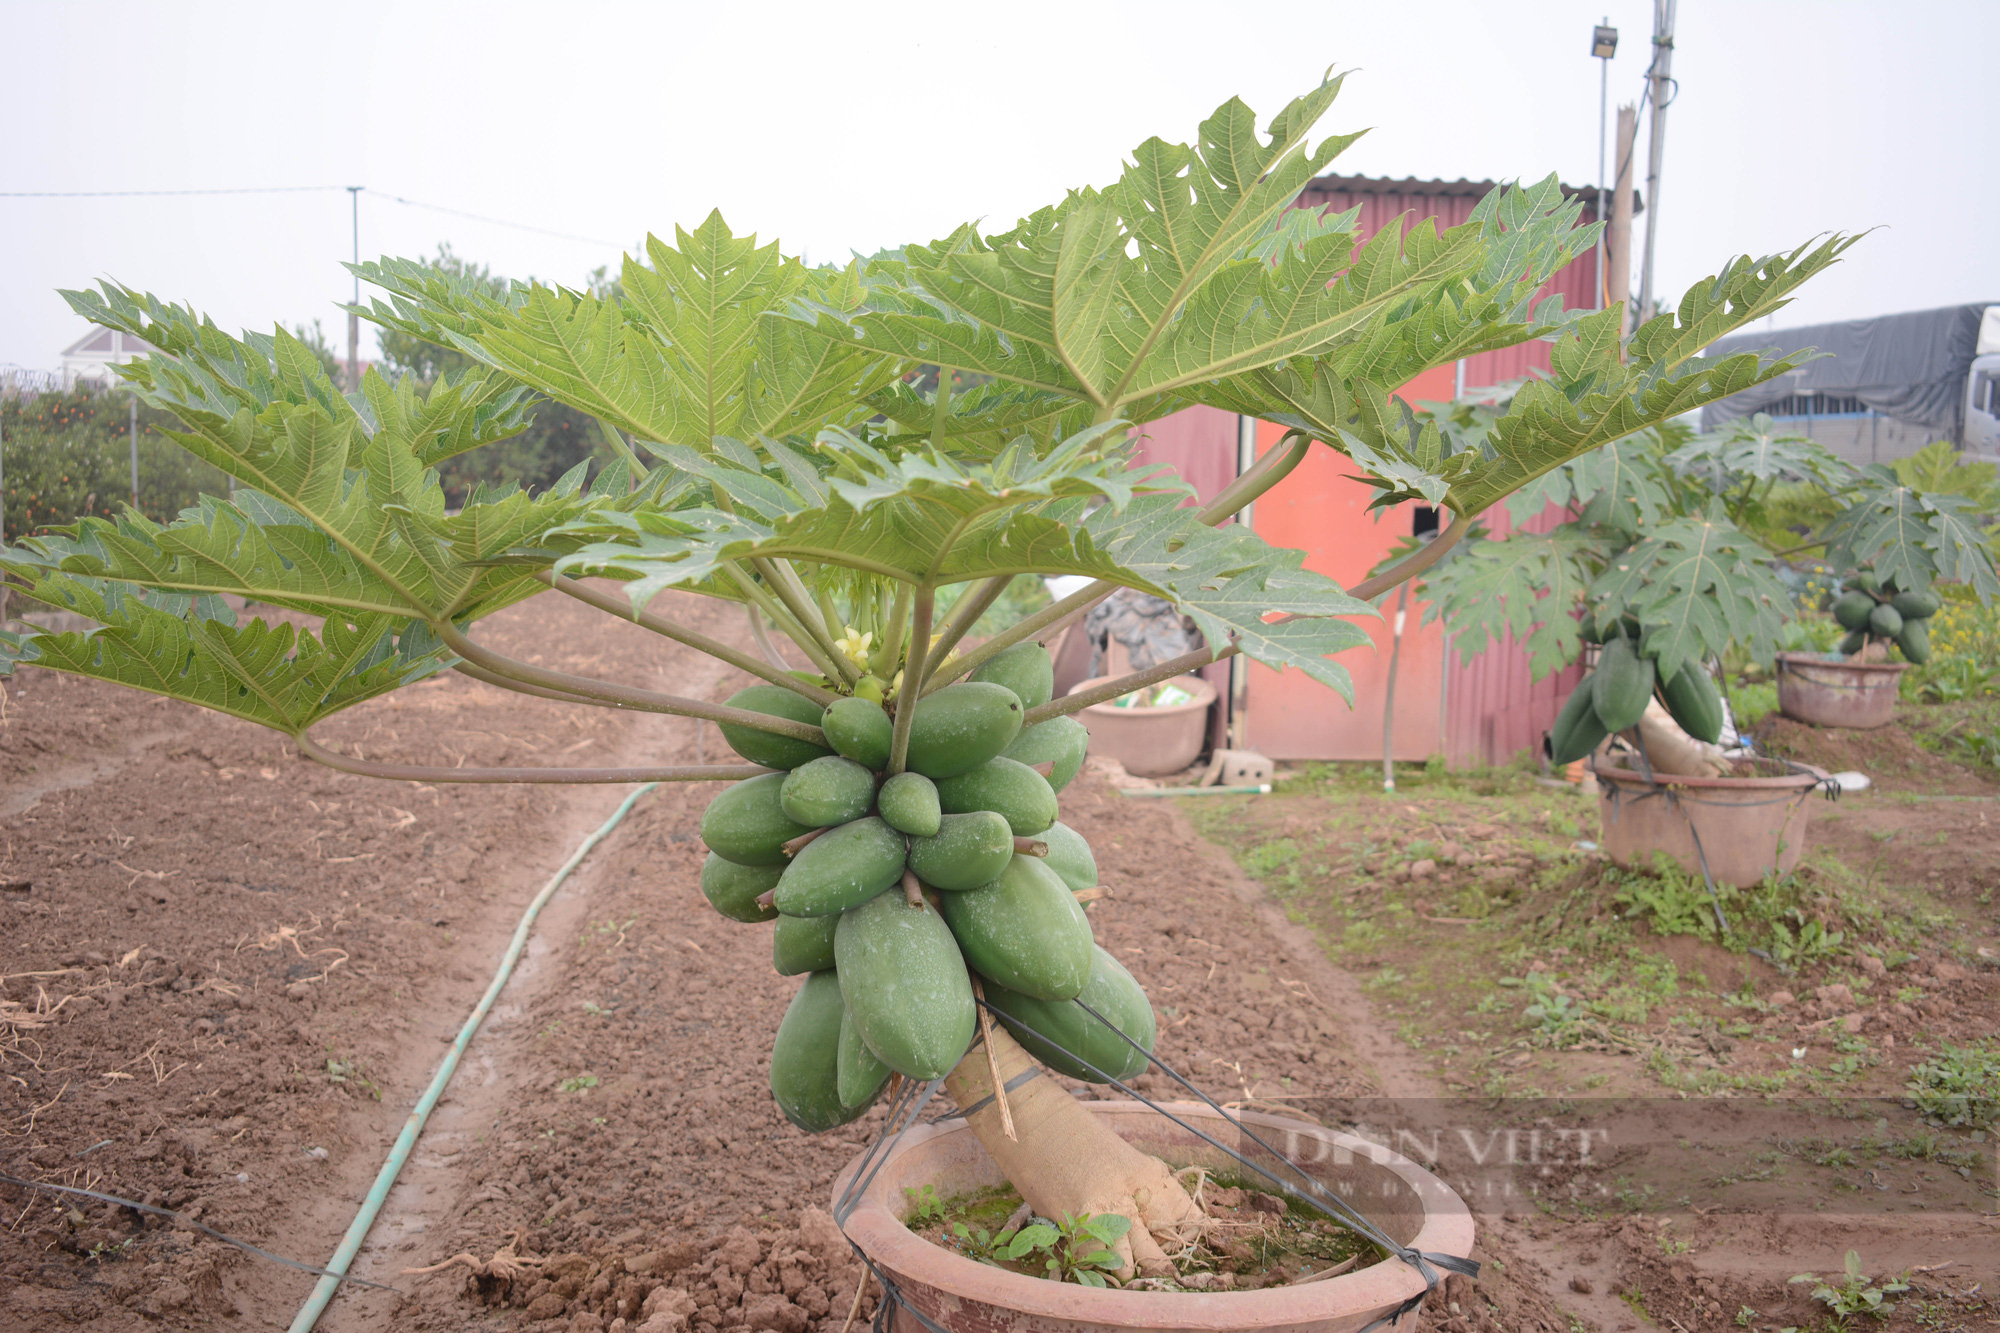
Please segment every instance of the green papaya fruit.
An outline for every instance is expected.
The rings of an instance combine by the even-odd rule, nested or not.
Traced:
[[[1873,571],[1864,569],[1856,572],[1849,580],[1856,587],[1869,592],[1876,592],[1880,586],[1878,578]]]
[[[787,773],[764,774],[732,784],[710,802],[702,815],[701,838],[710,850],[729,861],[745,866],[785,866],[784,843],[811,830],[788,817],[781,806],[780,793]]]
[[[1887,638],[1894,638],[1903,629],[1903,618],[1892,604],[1877,604],[1871,611],[1867,628],[1868,632],[1876,637]]]
[[[920,1082],[938,1078],[954,1068],[971,1044],[977,1021],[970,977],[956,941],[940,914],[927,905],[911,906],[901,894],[885,893],[838,918],[835,946],[842,995],[857,1033],[870,1051],[892,1069]]]
[[[907,771],[886,780],[876,797],[880,814],[891,827],[911,837],[929,837],[937,835],[941,826],[941,808],[936,784],[922,774]]]
[[[980,767],[936,783],[942,811],[951,815],[991,810],[1004,816],[1016,837],[1040,833],[1055,822],[1059,806],[1052,786],[1041,774],[1023,763],[1003,757],[995,757]]]
[[[1023,710],[1019,698],[1003,685],[977,681],[952,684],[918,701],[913,714],[905,767],[938,781],[969,771],[999,755],[1020,734]]]
[[[1867,642],[1868,636],[1865,630],[1856,630],[1845,635],[1839,644],[1837,650],[1841,655],[1850,656],[1861,651]]]
[[[780,788],[780,804],[789,818],[813,828],[849,823],[866,815],[875,803],[876,783],[872,770],[839,755],[828,755],[810,761],[789,772]]]
[[[1550,731],[1551,755],[1553,763],[1565,765],[1586,757],[1593,752],[1609,733],[1594,710],[1592,678],[1587,677],[1577,685],[1559,713]]]
[[[844,1106],[839,1099],[837,1057],[843,1008],[841,983],[834,972],[822,971],[809,975],[792,1000],[780,1024],[773,1048],[769,1082],[772,1095],[786,1118],[805,1132],[818,1133],[855,1120],[868,1108]]]
[[[724,723],[719,726],[725,740],[737,754],[752,763],[774,768],[790,770],[816,758],[832,753],[830,747],[737,724]],[[761,683],[737,692],[726,701],[728,706],[783,718],[816,726],[820,725],[823,710],[811,700],[786,687]]]
[[[1896,637],[1896,643],[1906,660],[1919,666],[1927,662],[1931,654],[1928,617],[1905,619],[1901,630]]]
[[[828,741],[840,755],[874,772],[886,768],[890,754],[893,725],[888,713],[878,703],[856,696],[837,700],[825,709],[819,720]]]
[[[1024,728],[1013,742],[1002,752],[1002,756],[1031,766],[1043,763],[1053,763],[1054,767],[1048,781],[1054,792],[1062,791],[1083,767],[1089,738],[1088,730],[1072,716],[1061,716]]]
[[[1607,643],[1602,650],[1598,666],[1591,678],[1592,704],[1598,718],[1608,732],[1618,732],[1637,724],[1653,694],[1655,682],[1654,661],[1639,655],[1631,640],[1621,636]]]
[[[1092,851],[1084,838],[1064,823],[1056,822],[1037,836],[1050,848],[1045,861],[1072,890],[1081,890],[1098,885],[1098,872]]]
[[[996,880],[982,888],[940,895],[940,910],[970,966],[982,976],[1009,988],[1046,1001],[1062,1001],[1078,995],[1089,978],[1093,943],[1090,925],[1066,882],[1039,858],[1016,855]]]
[[[759,896],[775,887],[782,872],[782,866],[745,866],[734,863],[711,851],[702,867],[700,882],[703,893],[719,913],[733,920],[750,923],[770,920],[777,915],[776,909],[761,906],[755,901]]]
[[[779,911],[788,916],[811,917],[839,914],[869,900],[898,882],[904,869],[907,840],[880,818],[870,816],[831,829],[800,850],[785,869],[776,888],[775,901]]]
[[[1841,596],[1832,607],[1834,617],[1843,629],[1851,631],[1866,629],[1870,614],[1877,604],[1876,600],[1865,592],[1849,591]]]
[[[981,811],[941,815],[939,833],[930,837],[912,837],[906,863],[922,882],[943,891],[956,892],[979,888],[996,880],[1014,858],[1013,833],[1006,819],[996,812]]]
[[[869,1106],[894,1072],[867,1048],[851,1018],[844,1010],[839,1032],[836,1062],[838,1094],[843,1107],[853,1108]]]
[[[1710,743],[1718,742],[1722,732],[1723,712],[1722,700],[1708,672],[1695,662],[1689,660],[1662,689],[1662,701],[1675,722],[1692,737]]]
[[[1933,592],[1900,592],[1893,597],[1891,603],[1905,621],[1926,619],[1934,615],[1941,609],[1942,599]]]
[[[1086,1082],[1126,1081],[1146,1071],[1157,1034],[1156,1018],[1145,993],[1129,972],[1102,947],[1093,946],[1092,971],[1079,1000],[1111,1023],[1114,1032],[1076,1003],[1043,1001],[996,985],[986,990],[987,1001],[1001,1015],[1012,1035],[1039,1061],[1058,1072]]]
[[[773,937],[773,966],[779,975],[788,976],[834,968],[834,934],[839,919],[837,915],[818,917],[794,917],[780,915]]]
[[[1013,692],[1026,709],[1050,702],[1054,688],[1053,663],[1049,651],[1039,643],[1028,641],[1013,645],[992,657],[969,674],[970,681],[999,684]]]

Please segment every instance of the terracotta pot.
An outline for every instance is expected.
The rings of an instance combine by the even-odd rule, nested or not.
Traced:
[[[1637,771],[1596,762],[1592,767],[1600,783],[1601,847],[1616,863],[1650,870],[1656,852],[1665,851],[1688,873],[1699,876],[1702,868],[1696,837],[1714,881],[1744,887],[1756,885],[1772,870],[1783,875],[1797,866],[1805,844],[1809,797],[1828,774],[1817,768],[1765,760],[1773,772],[1768,776],[1711,778],[1655,774],[1657,787]]]
[[[1847,661],[1830,661],[1813,654],[1781,653],[1777,655],[1777,680],[1780,711],[1788,718],[1823,728],[1876,729],[1891,722],[1899,695],[1899,678],[1909,663],[1862,663]]]
[[[1097,1289],[1034,1278],[978,1263],[917,1237],[898,1220],[908,1205],[904,1190],[931,1186],[944,1198],[1003,1183],[998,1169],[962,1119],[914,1127],[889,1155],[846,1223],[846,1234],[899,1285],[905,1299],[951,1333],[1164,1331],[1272,1330],[1276,1333],[1354,1333],[1424,1289],[1417,1271],[1394,1257],[1331,1279],[1257,1291],[1198,1294]],[[1285,1155],[1352,1199],[1376,1225],[1398,1242],[1437,1254],[1470,1255],[1475,1227],[1465,1204],[1442,1181],[1404,1157],[1353,1136],[1294,1120],[1247,1112],[1240,1119]],[[1122,1137],[1176,1166],[1201,1164],[1229,1176],[1241,1176],[1242,1166],[1139,1102],[1089,1102]],[[1264,1154],[1206,1105],[1168,1104],[1176,1115],[1254,1159]],[[924,1333],[919,1322],[899,1309],[896,1333]],[[1421,1312],[1405,1318],[1399,1329],[1423,1329]],[[833,1188],[837,1200],[854,1170],[852,1164]]]
[[[1115,707],[1107,703],[1089,706],[1076,715],[1090,733],[1089,752],[1116,758],[1133,775],[1153,777],[1177,773],[1189,767],[1199,755],[1207,730],[1208,709],[1217,697],[1214,687],[1196,675],[1176,677],[1171,682],[1195,696],[1187,703],[1162,707]],[[1069,691],[1070,695],[1105,682],[1108,676],[1083,680]]]

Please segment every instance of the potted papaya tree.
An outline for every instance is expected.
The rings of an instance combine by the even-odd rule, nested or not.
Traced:
[[[849,1235],[927,1318],[947,1300],[1105,1326],[1312,1327],[1421,1296],[1426,1279],[1394,1260],[1281,1294],[1181,1295],[1174,1257],[1211,1228],[1156,1120],[1078,1101],[1042,1069],[1103,1081],[1144,1069],[1156,1026],[1143,990],[1095,941],[1076,895],[1096,878],[1090,848],[1061,822],[1061,794],[1082,760],[1076,711],[1238,653],[1352,694],[1336,655],[1366,641],[1348,617],[1445,554],[1489,505],[1622,439],[1791,369],[1791,358],[1698,356],[1716,337],[1765,317],[1852,243],[1837,235],[1780,255],[1734,261],[1624,339],[1618,310],[1568,313],[1536,292],[1595,239],[1554,179],[1490,194],[1461,227],[1391,227],[1356,247],[1355,216],[1292,208],[1299,191],[1356,136],[1309,137],[1341,86],[1330,78],[1259,127],[1235,99],[1201,125],[1197,148],[1147,140],[1111,186],[1075,191],[1002,232],[972,226],[840,267],[812,267],[727,228],[719,214],[627,258],[615,288],[490,287],[407,260],[356,266],[382,293],[359,313],[477,363],[425,390],[372,375],[346,397],[289,334],[229,336],[188,308],[116,285],[66,294],[76,311],[159,349],[119,371],[135,391],[182,423],[173,438],[235,482],[165,525],[129,512],[7,547],[6,577],[27,598],[90,616],[98,629],[5,638],[8,659],[121,683],[273,727],[312,761],[397,782],[720,782],[702,820],[704,891],[719,913],[772,928],[775,966],[804,979],[775,1033],[769,1089],[796,1126],[820,1132],[863,1116],[896,1075],[955,1100],[965,1120],[905,1139],[847,1220]],[[446,669],[543,698],[714,720],[742,762],[588,770],[393,764],[338,752],[312,735],[327,716]],[[1388,501],[1421,495],[1453,516],[1438,540],[1395,570],[1347,589],[1227,518],[1280,483],[1316,447],[1345,453]],[[726,662],[749,682],[720,704],[539,666],[482,644],[478,622],[505,606],[551,594],[584,603]],[[881,1182],[943,1182],[974,1155],[1015,1186],[1037,1216],[1080,1222],[1100,1243],[1061,1288],[913,1239]],[[447,459],[515,433],[536,394],[597,417],[619,461],[535,495],[481,490],[448,512],[435,471]],[[1197,651],[1056,699],[1043,640],[1121,586],[1173,601],[1206,638]],[[1286,438],[1205,506],[1172,476],[1130,466],[1131,428],[1196,403],[1284,423]],[[1534,338],[1554,344],[1552,376],[1522,389],[1475,435],[1417,419],[1394,391],[1428,368]],[[720,643],[647,608],[668,587],[735,603],[809,665]],[[1088,576],[1090,585],[969,648],[966,632],[1019,574]],[[1462,1255],[1471,1224],[1448,1189],[1395,1158],[1424,1201],[1396,1239]],[[238,619],[230,593],[316,621]]]
[[[1733,647],[1778,666],[1781,700],[1788,680],[1840,676],[1812,698],[1842,726],[1881,725],[1863,718],[1869,672],[1884,673],[1892,707],[1898,666],[1877,665],[1891,641],[1913,662],[1928,654],[1924,621],[1939,605],[1933,582],[1963,581],[1982,601],[2000,589],[1985,535],[1965,517],[1966,500],[1944,491],[1918,489],[1888,467],[1853,468],[1808,437],[1785,432],[1760,413],[1698,437],[1676,422],[1661,423],[1554,469],[1506,501],[1516,527],[1503,539],[1470,542],[1426,575],[1424,587],[1467,659],[1509,632],[1526,645],[1537,678],[1595,649],[1595,667],[1569,695],[1548,735],[1550,758],[1564,764],[1595,754],[1613,734],[1629,733],[1640,764],[1600,761],[1606,851],[1615,859],[1645,867],[1659,850],[1723,883],[1750,884],[1793,867],[1804,849],[1805,796],[1825,775],[1768,759],[1726,756],[1719,750],[1728,711],[1715,682],[1719,663]],[[1809,558],[1847,586],[1831,609],[1850,634],[1834,660],[1776,651],[1785,623],[1798,609],[1785,560]],[[1476,430],[1504,408],[1512,389],[1504,388],[1439,412],[1445,431]],[[1569,516],[1544,533],[1518,527],[1552,504]]]

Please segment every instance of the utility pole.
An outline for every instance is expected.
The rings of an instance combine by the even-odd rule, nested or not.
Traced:
[[[348,341],[345,391],[351,394],[359,391],[359,369],[358,350],[359,316],[350,309],[347,323]],[[346,186],[351,198],[352,247],[353,263],[359,264],[358,231],[358,195],[364,187]],[[359,304],[359,279],[357,273],[353,277],[353,304]]]
[[[1592,55],[1600,60],[1600,79],[1599,156],[1597,178],[1596,220],[1600,225],[1596,248],[1595,281],[1597,299],[1594,308],[1601,310],[1610,305],[1609,286],[1605,269],[1607,249],[1605,236],[1609,226],[1609,212],[1606,193],[1606,121],[1608,106],[1608,70],[1610,59],[1615,55],[1619,30],[1609,25],[1608,16],[1593,30]]]
[[[137,405],[136,392],[128,397],[128,431],[130,450],[130,461],[132,506],[136,511],[139,507],[139,482]]]
[[[1652,102],[1647,183],[1645,198],[1646,221],[1639,305],[1633,321],[1634,326],[1651,316],[1656,273],[1655,248],[1660,212],[1660,182],[1665,135],[1667,106],[1670,101],[1671,69],[1677,0],[1654,0],[1653,61],[1649,71],[1650,95]]]
[[[1631,228],[1633,212],[1633,176],[1638,116],[1637,106],[1619,107],[1613,151],[1616,167],[1606,248],[1609,268],[1607,286],[1614,302],[1626,303],[1627,307],[1620,331],[1622,336],[1629,334],[1635,325],[1634,312],[1631,308]]]

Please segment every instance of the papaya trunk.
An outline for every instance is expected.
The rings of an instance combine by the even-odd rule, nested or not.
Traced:
[[[995,1025],[991,1035],[994,1060],[982,1049],[971,1050],[947,1078],[946,1087],[960,1108],[974,1108],[968,1118],[969,1127],[1036,1215],[1059,1220],[1065,1215],[1117,1213],[1130,1218],[1134,1226],[1116,1246],[1122,1261],[1119,1277],[1173,1275],[1166,1251],[1180,1249],[1200,1235],[1204,1215],[1167,1164],[1132,1147],[1038,1066],[1002,1026]],[[1006,1137],[998,1104],[992,1098],[994,1064],[1004,1085],[1031,1071],[1033,1075],[1007,1093],[1017,1141]]]

